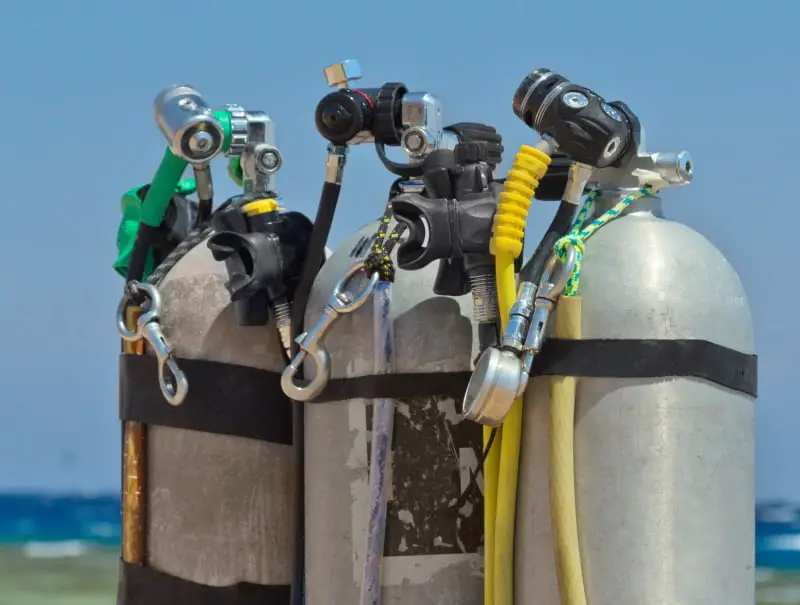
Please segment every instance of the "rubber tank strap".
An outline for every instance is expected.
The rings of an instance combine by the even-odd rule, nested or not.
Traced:
[[[191,385],[184,403],[178,407],[167,404],[162,395],[157,380],[157,361],[154,356],[122,354],[119,361],[120,383],[120,420],[226,435],[250,438],[272,443],[286,445],[292,445],[292,402],[282,393],[279,373],[239,365],[195,359],[175,358]]]
[[[704,340],[655,340],[593,339],[571,340],[548,339],[533,364],[532,375],[573,376],[587,378],[641,378],[696,377],[756,397],[757,393],[757,356],[745,354]],[[409,373],[365,376],[330,380],[323,393],[308,403],[327,403],[362,398],[388,398],[403,399],[437,394],[461,400],[472,372]]]
[[[290,585],[262,585],[243,583],[227,586],[212,586],[200,584],[164,573],[147,566],[132,564],[121,561],[117,603],[121,605],[177,605],[181,604],[204,605],[288,605],[290,596]]]
[[[292,403],[281,391],[279,373],[231,364],[202,360],[176,358],[192,386],[184,403],[177,407],[166,405],[158,385],[156,360],[154,356],[121,354],[120,359],[120,419],[211,433],[253,438],[273,443],[292,445]],[[757,393],[757,356],[746,354],[703,340],[548,339],[533,365],[532,375],[556,375],[581,377],[638,378],[694,377],[755,397]],[[361,398],[384,398],[405,399],[436,394],[461,400],[472,372],[453,372],[371,375],[349,378],[331,379],[323,393],[309,403],[335,402]]]

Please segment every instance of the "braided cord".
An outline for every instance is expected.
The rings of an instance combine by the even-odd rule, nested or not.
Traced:
[[[189,252],[206,238],[213,231],[213,227],[201,227],[191,232],[186,239],[181,242],[155,269],[145,282],[154,285],[158,285],[172,268]]]
[[[558,240],[554,246],[554,252],[558,257],[560,261],[565,262],[567,258],[566,251],[568,245],[574,246],[576,253],[576,260],[570,276],[563,291],[563,296],[577,296],[579,287],[582,257],[585,251],[585,241],[599,229],[621,214],[634,201],[644,197],[650,197],[652,193],[650,187],[643,187],[638,191],[627,196],[610,209],[584,227],[582,226],[593,204],[601,191],[595,189],[586,197],[569,233]]]
[[[379,221],[379,225],[374,237],[374,242],[365,261],[366,266],[369,273],[379,272],[381,281],[394,282],[395,274],[395,268],[391,256],[392,251],[399,241],[406,228],[406,224],[398,223],[390,233],[389,226],[393,218],[392,204],[391,199],[387,204],[383,214]]]

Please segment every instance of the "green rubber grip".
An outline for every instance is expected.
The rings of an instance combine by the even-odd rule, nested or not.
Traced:
[[[165,154],[148,190],[142,205],[141,221],[151,227],[156,228],[160,225],[187,165],[186,161],[176,156],[167,147]]]

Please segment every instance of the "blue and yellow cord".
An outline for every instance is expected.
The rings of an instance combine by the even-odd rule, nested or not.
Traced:
[[[576,296],[578,292],[582,257],[585,250],[585,241],[599,229],[621,214],[635,200],[652,195],[652,190],[648,187],[643,187],[637,192],[627,196],[610,209],[584,227],[582,226],[595,200],[599,194],[599,190],[592,191],[586,198],[574,221],[570,232],[555,243],[553,250],[561,262],[566,262],[566,245],[572,245],[576,251],[576,260],[570,276],[563,291],[562,296]]]

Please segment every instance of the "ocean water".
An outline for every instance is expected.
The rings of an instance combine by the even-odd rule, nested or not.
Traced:
[[[114,605],[116,601],[117,572],[121,534],[119,497],[115,495],[95,496],[48,496],[29,494],[25,495],[0,495],[0,605]],[[767,503],[758,506],[756,512],[757,601],[759,605],[800,605],[800,506],[781,503]]]
[[[0,605],[113,605],[116,601],[117,572],[121,534],[119,498],[115,495],[94,497],[84,496],[53,497],[37,495],[0,495]]]

